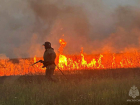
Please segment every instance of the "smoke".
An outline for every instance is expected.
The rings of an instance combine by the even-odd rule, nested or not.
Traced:
[[[10,59],[4,54],[0,54],[0,59]]]
[[[115,31],[111,33],[107,39],[107,41],[111,43],[114,48],[119,51],[123,51],[124,49],[135,48],[139,49],[140,43],[139,44],[140,32],[140,9],[131,7],[132,6],[127,6],[123,7],[122,6],[118,7],[115,11],[115,14],[113,16],[116,22],[115,25]]]
[[[1,6],[0,4],[0,53],[4,53],[9,57],[16,57],[18,56],[14,53],[14,49],[19,47],[26,43],[28,43],[33,33],[35,18],[33,14],[33,12],[29,5],[27,1],[18,0],[6,0],[2,1],[2,0],[0,2]],[[26,55],[26,51],[25,48],[20,48],[23,50],[20,52],[25,52],[25,56]]]
[[[0,8],[0,53],[4,53],[7,56],[11,58],[16,57],[31,57],[35,56],[41,57],[43,53],[44,49],[41,45],[46,41],[50,41],[56,52],[60,46],[58,41],[62,36],[64,34],[63,38],[65,39],[67,43],[66,47],[64,51],[65,54],[75,54],[79,53],[82,47],[84,48],[84,52],[89,53],[114,52],[126,51],[126,50],[134,48],[139,49],[140,41],[140,9],[137,5],[139,1],[136,0],[125,3],[125,0],[121,0],[123,1],[122,6],[119,1],[117,6],[115,1],[110,2],[111,0],[104,1],[100,0],[81,0],[79,1],[71,0],[25,0],[5,0],[0,2],[1,5]]]

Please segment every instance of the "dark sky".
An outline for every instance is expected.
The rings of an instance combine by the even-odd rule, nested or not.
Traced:
[[[64,51],[65,54],[78,54],[83,46],[84,48],[84,52],[89,53],[114,52],[119,52],[136,49],[139,49],[140,43],[140,4],[139,0],[1,0],[0,3],[0,58],[8,57],[12,58],[23,57],[31,57],[35,56],[41,57],[43,53],[44,49],[41,45],[46,41],[50,41],[56,52],[57,52],[59,45],[58,39],[62,37],[63,33],[64,34],[63,38],[67,41],[67,45]]]

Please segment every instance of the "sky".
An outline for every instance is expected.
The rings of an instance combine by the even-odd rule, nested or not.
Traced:
[[[35,0],[0,0],[0,59],[7,58],[24,58],[37,56],[38,57],[42,57],[44,50],[42,44],[46,41],[50,41],[52,44],[52,46],[58,54],[59,45],[60,47],[59,40],[60,38],[64,38],[66,40],[67,44],[64,51],[65,54],[78,54],[83,46],[85,53],[91,53],[114,52],[119,52],[136,49],[139,49],[140,43],[140,0],[39,0],[41,1]]]

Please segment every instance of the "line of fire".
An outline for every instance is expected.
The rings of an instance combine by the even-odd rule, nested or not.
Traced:
[[[56,65],[58,65],[61,70],[95,70],[100,69],[98,70],[105,69],[116,69],[117,71],[117,68],[136,68],[140,67],[140,53],[136,52],[135,53],[131,53],[107,54],[106,54],[87,55],[83,53],[83,48],[81,48],[81,51],[79,55],[65,55],[63,54],[63,50],[66,45],[66,43],[63,38],[59,40],[60,45],[59,52],[61,53],[57,54],[56,63],[55,61]],[[19,59],[15,60],[3,59],[0,60],[0,76],[20,75],[32,75],[45,74],[45,69],[41,67],[44,66],[40,63],[36,64],[33,66],[30,65],[33,64],[33,63],[43,58],[41,58],[33,57],[35,58],[25,59]],[[57,68],[56,69],[57,71]]]

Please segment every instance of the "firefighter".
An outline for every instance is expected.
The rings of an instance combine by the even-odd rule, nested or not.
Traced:
[[[45,75],[48,79],[49,80],[54,81],[54,79],[52,78],[55,68],[55,63],[56,53],[55,53],[53,48],[51,47],[51,43],[50,42],[46,42],[42,45],[45,47],[44,57],[43,55],[44,62],[43,60],[42,62],[44,66],[42,67],[46,67],[46,70]]]

